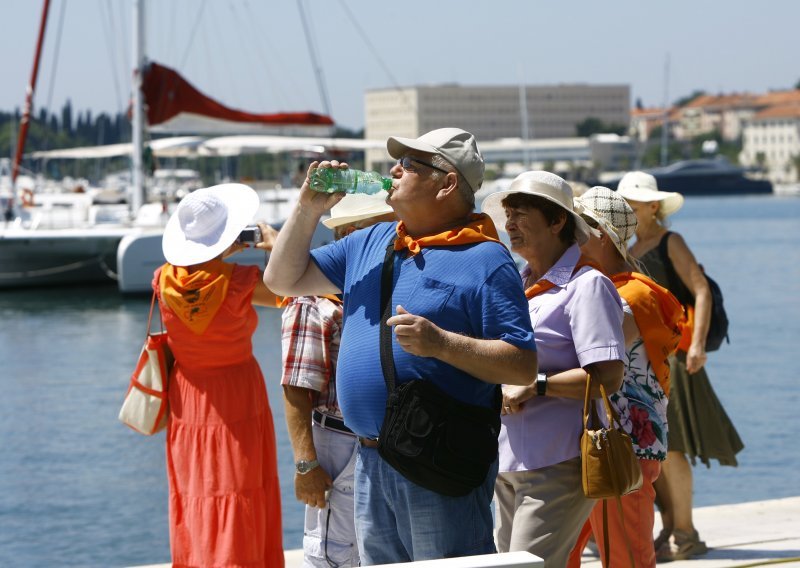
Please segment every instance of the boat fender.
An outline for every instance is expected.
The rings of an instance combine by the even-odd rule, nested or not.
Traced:
[[[21,193],[22,207],[34,207],[34,194],[32,190],[28,188],[24,188]]]

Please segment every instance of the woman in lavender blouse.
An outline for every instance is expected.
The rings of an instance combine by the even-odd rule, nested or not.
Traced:
[[[510,239],[511,249],[527,263],[522,273],[534,331],[539,363],[539,375],[526,387],[504,386],[502,426],[500,436],[500,470],[495,489],[497,508],[497,545],[499,551],[528,551],[544,559],[546,567],[563,567],[594,504],[582,492],[579,441],[582,430],[582,412],[587,372],[593,376],[597,397],[601,382],[609,393],[617,391],[622,383],[625,347],[622,329],[623,314],[621,301],[613,283],[581,257],[579,245],[586,241],[592,230],[573,208],[572,188],[558,175],[542,171],[520,173],[507,190],[488,195],[482,209],[491,216],[498,228],[505,228]]]

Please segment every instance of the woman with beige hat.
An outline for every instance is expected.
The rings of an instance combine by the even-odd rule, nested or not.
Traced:
[[[685,559],[707,552],[707,546],[700,539],[692,521],[692,465],[697,457],[708,466],[712,458],[718,459],[721,465],[737,465],[735,455],[743,446],[738,434],[715,394],[704,369],[707,358],[705,344],[710,321],[711,293],[703,271],[683,238],[665,227],[664,220],[680,209],[684,201],[683,196],[678,193],[659,190],[655,177],[644,172],[628,172],[620,182],[616,191],[631,204],[637,218],[636,242],[628,249],[652,278],[681,299],[683,295],[670,280],[670,274],[674,274],[693,299],[693,307],[684,299],[687,315],[677,353],[670,360],[671,393],[668,408],[669,452],[656,485],[656,498],[661,512],[663,527],[654,544],[659,560]]]
[[[629,549],[637,568],[654,568],[656,561],[653,540],[655,483],[667,454],[667,396],[669,392],[669,356],[678,346],[683,309],[676,298],[667,290],[637,271],[636,261],[629,257],[627,246],[637,227],[636,215],[621,196],[608,188],[596,186],[590,189],[574,201],[589,226],[598,230],[598,236],[591,236],[581,250],[611,278],[621,296],[625,313],[623,325],[626,343],[625,373],[622,388],[609,396],[625,432],[630,435],[641,467],[643,482],[641,489],[621,497],[622,517],[612,510],[607,519],[609,551],[605,552],[604,539],[603,506],[599,503],[595,506],[570,557],[569,568],[580,566],[581,552],[593,532],[602,558],[608,553],[610,566],[623,566],[629,563]]]
[[[166,437],[167,468],[169,487],[169,521],[172,561],[175,566],[246,566],[271,568],[283,566],[280,492],[273,421],[262,372],[252,350],[252,336],[259,320],[252,304],[276,307],[277,297],[262,283],[260,267],[226,263],[222,260],[248,246],[238,241],[241,232],[252,220],[260,203],[257,194],[250,187],[240,184],[226,184],[195,190],[182,200],[166,225],[161,246],[167,262],[155,271],[153,287],[160,300],[160,312],[175,359],[168,390],[170,409]],[[275,232],[261,224],[266,240],[255,246],[269,251]]]
[[[529,171],[518,176],[506,190],[491,194],[484,200],[483,211],[491,216],[496,226],[507,230],[512,250],[527,261],[522,276],[535,336],[540,374],[527,387],[503,386],[502,424],[499,440],[500,471],[495,487],[498,551],[528,551],[544,559],[545,566],[563,568],[595,501],[585,498],[582,490],[579,440],[582,430],[582,412],[587,374],[591,372],[598,397],[600,382],[610,392],[616,392],[622,383],[624,352],[621,301],[612,283],[581,256],[580,245],[586,242],[592,231],[574,208],[572,188],[561,178],[545,171]]]

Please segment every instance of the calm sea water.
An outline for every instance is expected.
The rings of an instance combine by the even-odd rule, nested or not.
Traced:
[[[125,566],[169,561],[164,434],[149,439],[121,426],[116,416],[144,334],[149,298],[122,298],[113,287],[0,292],[0,566]],[[800,495],[800,456],[795,443],[800,402],[795,356],[800,332],[800,198],[763,197],[691,198],[673,219],[673,229],[683,234],[702,263],[721,285],[731,320],[731,343],[709,357],[708,369],[713,385],[746,444],[738,468],[695,468],[695,504],[702,506]],[[286,432],[280,388],[279,311],[260,309],[260,326],[254,339],[255,351],[264,371],[276,425],[283,496],[284,539],[286,548],[302,547],[302,507],[294,500],[292,454]]]

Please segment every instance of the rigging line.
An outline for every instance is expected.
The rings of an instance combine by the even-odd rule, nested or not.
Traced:
[[[339,0],[339,4],[347,14],[351,22],[358,32],[358,36],[362,39],[388,77],[393,87],[400,95],[410,110],[416,113],[416,106],[409,98],[404,90],[399,84],[389,68],[382,59],[373,45],[370,41],[366,32],[360,25],[350,9],[343,0]]]
[[[105,0],[98,0],[101,14],[101,20],[106,18],[108,25],[102,25],[105,42],[108,46],[106,53],[109,59],[112,77],[118,110],[122,110],[122,97],[115,64],[115,54],[114,39],[117,35],[114,22],[112,17],[110,11],[105,9]]]
[[[62,34],[65,12],[66,0],[62,0],[56,35],[56,40],[54,46],[54,52],[53,61],[46,102],[46,106],[42,107],[47,109],[52,113],[52,104],[53,92],[55,84],[56,72],[58,68],[58,57],[60,53],[60,45]],[[49,150],[50,135],[53,134],[48,129],[44,129],[45,135],[43,139],[42,150]]]
[[[248,16],[244,18],[252,31],[252,36],[263,43],[267,47],[266,52],[270,54],[275,53],[276,55],[270,59],[264,55],[263,49],[256,49],[256,55],[260,62],[259,70],[264,72],[259,74],[259,78],[266,74],[266,82],[268,88],[276,100],[277,106],[286,109],[290,108],[289,98],[280,85],[287,83],[291,89],[293,98],[301,98],[306,105],[304,98],[305,92],[294,83],[294,73],[288,72],[284,69],[273,70],[270,63],[275,62],[280,66],[282,60],[280,51],[275,49],[269,41],[269,34],[257,30],[256,24],[258,20],[251,7],[249,2],[245,0],[244,5]],[[282,75],[281,79],[277,78],[278,74]]]
[[[191,50],[191,47],[200,22],[206,4],[206,0],[202,0],[202,2],[199,8],[196,13],[196,18],[192,30],[191,30],[189,42],[187,43],[186,50],[178,68],[183,69],[185,65],[188,56]]]
[[[269,98],[265,96],[264,86],[260,73],[254,72],[246,74],[253,89],[248,88],[248,84],[244,84],[244,77],[234,75],[237,81],[230,84],[236,87],[236,83],[242,84],[243,89],[234,88],[235,93],[247,93],[251,90],[255,90],[255,94],[258,100],[264,102]],[[255,50],[248,46],[245,42],[246,34],[240,33],[235,34],[239,47],[239,51],[242,55],[247,69],[257,70],[258,66],[253,59]],[[245,29],[245,25],[241,22],[243,15],[238,12],[233,0],[229,0],[228,5],[235,25],[235,29],[240,30]],[[241,95],[237,98],[242,108],[248,107],[241,101]]]
[[[300,13],[301,20],[305,34],[315,76],[326,115],[331,116],[331,109],[322,69],[319,65],[317,57],[316,47],[309,23],[306,17],[305,10],[303,6],[303,0],[297,0],[298,9]]]
[[[0,273],[0,282],[4,279],[15,279],[23,277],[31,277],[52,275],[76,270],[94,264],[98,264],[101,269],[112,279],[116,279],[116,274],[109,268],[102,255],[90,258],[85,260],[47,268],[38,269],[13,272],[4,272]]]

